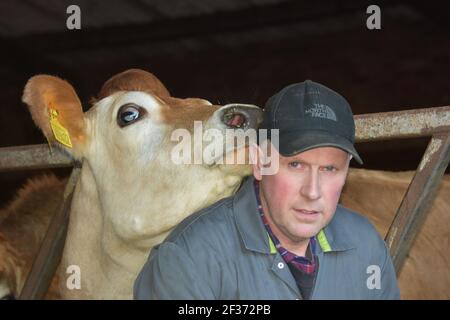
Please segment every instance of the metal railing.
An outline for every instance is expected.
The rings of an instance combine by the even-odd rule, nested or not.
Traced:
[[[397,273],[400,271],[407,254],[420,227],[423,222],[435,196],[436,192],[450,160],[450,106],[432,108],[370,114],[355,116],[357,142],[423,137],[431,137],[430,141],[418,167],[385,238]]]

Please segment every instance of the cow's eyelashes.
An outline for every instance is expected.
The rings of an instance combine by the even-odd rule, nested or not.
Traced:
[[[131,103],[123,105],[119,108],[117,115],[117,122],[120,127],[124,127],[133,123],[140,119],[144,114],[145,116],[146,111],[145,109],[137,105]]]

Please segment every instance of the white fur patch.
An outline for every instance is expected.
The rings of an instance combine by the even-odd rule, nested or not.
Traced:
[[[7,296],[11,294],[11,292],[9,286],[5,283],[4,279],[3,281],[0,281],[0,299],[2,299]]]

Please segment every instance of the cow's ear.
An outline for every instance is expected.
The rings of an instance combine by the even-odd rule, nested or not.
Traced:
[[[31,78],[26,84],[22,98],[22,101],[27,104],[30,112],[35,123],[43,132],[49,143],[55,144],[64,148],[76,158],[81,157],[87,140],[85,128],[85,122],[81,103],[73,87],[67,82],[57,77],[46,75],[38,75]]]

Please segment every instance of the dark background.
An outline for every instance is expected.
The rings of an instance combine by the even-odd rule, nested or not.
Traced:
[[[66,79],[75,87],[87,111],[90,99],[110,76],[132,67],[146,69],[158,76],[175,97],[203,97],[214,103],[245,102],[263,106],[267,98],[288,84],[309,79],[325,84],[345,96],[356,114],[445,106],[450,104],[450,11],[443,1],[376,1],[224,0],[168,0],[102,1],[22,0],[0,2],[0,97],[1,101],[0,132],[0,147],[45,143],[44,137],[34,125],[26,108],[21,102],[22,90],[28,78],[39,73],[54,74]],[[415,170],[426,147],[427,138],[396,141],[359,144],[357,148],[365,162],[364,168],[391,170]],[[11,199],[16,189],[29,177],[43,171],[0,172],[0,205]],[[368,30],[366,26],[366,9],[372,3],[381,7],[381,30]],[[81,30],[66,29],[67,7],[76,3],[81,9]],[[68,169],[57,169],[56,174],[67,175]]]

